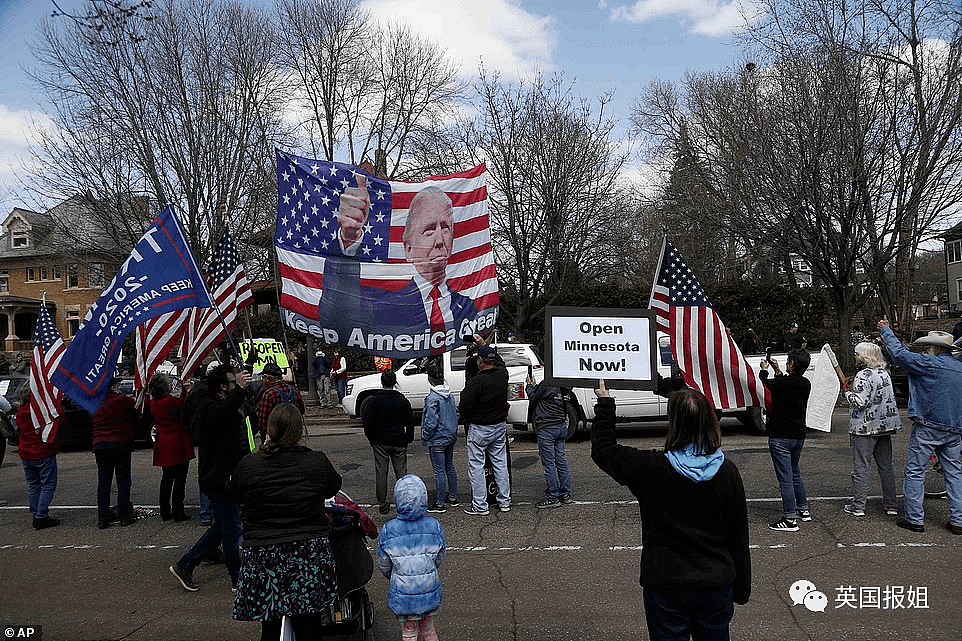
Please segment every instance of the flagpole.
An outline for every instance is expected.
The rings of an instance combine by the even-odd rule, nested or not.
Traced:
[[[650,310],[652,307],[651,303],[654,298],[655,290],[658,280],[658,276],[661,270],[667,244],[667,227],[663,227],[663,241],[658,260],[657,259],[649,300],[648,306]]]

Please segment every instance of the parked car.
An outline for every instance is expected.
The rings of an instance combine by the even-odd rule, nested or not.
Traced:
[[[62,414],[59,429],[60,445],[65,448],[89,448],[92,444],[92,415],[65,396],[61,401]],[[14,374],[0,376],[0,391],[15,408],[19,405],[18,399],[20,391],[29,384],[29,379],[26,375]],[[137,445],[150,445],[149,426],[139,421],[134,427],[134,440]],[[133,397],[133,377],[121,377],[120,392]]]

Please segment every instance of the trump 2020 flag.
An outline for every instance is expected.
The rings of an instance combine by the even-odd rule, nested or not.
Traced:
[[[358,351],[401,359],[443,353],[461,344],[464,337],[493,327],[498,311],[498,290],[487,211],[486,169],[483,165],[452,175],[430,178],[418,183],[382,180],[352,165],[297,157],[278,150],[278,215],[275,240],[282,290],[280,302],[285,324],[329,343],[339,343]]]
[[[96,412],[107,390],[124,340],[132,329],[150,319],[178,309],[211,306],[211,298],[186,239],[169,206],[159,214],[131,252],[105,290],[86,314],[83,324],[69,345],[53,375],[52,382],[66,395],[90,413]]]
[[[665,237],[656,270],[649,306],[655,311],[657,328],[669,334],[673,357],[688,385],[701,391],[715,408],[722,409],[769,405],[767,390],[748,364],[708,300],[696,277],[677,250]]]

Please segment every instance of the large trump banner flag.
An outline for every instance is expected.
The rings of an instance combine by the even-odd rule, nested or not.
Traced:
[[[155,219],[107,287],[87,313],[80,329],[71,342],[52,376],[53,384],[83,408],[92,413],[96,411],[107,392],[124,339],[137,326],[164,313],[190,307],[211,307],[211,298],[186,239],[170,208],[165,208]]]
[[[337,343],[365,353],[402,358],[439,354],[460,345],[464,337],[493,327],[498,311],[498,291],[487,210],[486,171],[484,164],[457,174],[430,178],[418,183],[382,180],[352,165],[297,157],[278,150],[278,216],[275,239],[282,290],[280,303],[286,325],[329,343]]]

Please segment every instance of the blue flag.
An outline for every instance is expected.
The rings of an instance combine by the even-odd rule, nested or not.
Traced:
[[[208,307],[212,305],[210,294],[182,230],[168,207],[161,212],[136,245],[108,286],[88,312],[80,329],[69,345],[51,379],[54,385],[79,405],[91,413],[96,412],[108,389],[124,339],[137,326],[164,313],[191,307]]]

